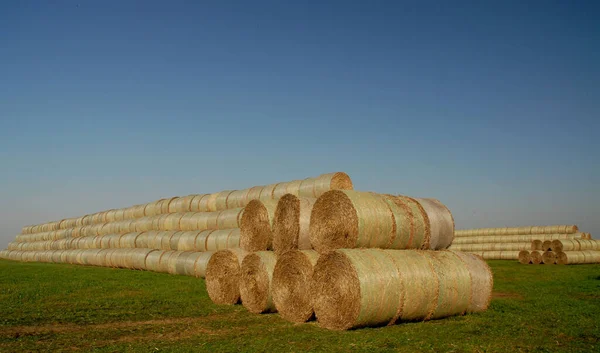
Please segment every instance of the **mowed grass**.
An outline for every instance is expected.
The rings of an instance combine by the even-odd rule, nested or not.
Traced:
[[[482,313],[426,322],[409,323],[392,326],[339,332],[320,329],[317,323],[293,324],[285,321],[276,314],[257,315],[249,313],[241,306],[216,306],[208,298],[203,279],[138,271],[56,264],[24,263],[0,260],[0,352],[58,351],[137,352],[163,351],[184,352],[207,351],[218,352],[257,351],[263,352],[280,351],[366,352],[381,351],[423,352],[600,352],[600,265],[560,266],[523,266],[514,261],[490,261],[495,280],[493,301],[489,310]]]

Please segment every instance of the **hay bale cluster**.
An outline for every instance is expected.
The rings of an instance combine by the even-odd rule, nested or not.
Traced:
[[[206,278],[206,288],[211,299],[218,304],[241,304],[253,313],[279,312],[282,317],[293,322],[303,322],[316,318],[322,327],[336,330],[393,324],[398,322],[430,320],[486,310],[490,302],[493,280],[490,269],[480,256],[449,249],[455,238],[454,220],[448,208],[438,200],[356,191],[346,173],[331,173],[307,179],[221,192],[163,199],[126,208],[110,210],[80,217],[25,227],[8,249],[0,252],[0,257],[22,261],[41,261],[144,270]],[[512,244],[512,251],[521,250],[519,245]],[[547,234],[545,229],[529,234]],[[486,251],[488,246],[472,246]]]
[[[464,251],[476,254],[488,260],[497,259],[516,259],[522,264],[569,264],[600,263],[597,256],[600,251],[600,241],[594,240],[590,233],[579,232],[579,228],[575,225],[555,225],[553,226],[534,226],[510,228],[485,228],[456,231],[456,237],[450,249]]]

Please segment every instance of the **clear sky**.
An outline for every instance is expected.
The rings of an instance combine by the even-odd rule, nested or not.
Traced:
[[[76,1],[16,1],[0,1],[0,248],[4,248],[25,224],[39,223],[173,196],[242,188],[339,171],[349,172],[357,189],[438,198],[452,210],[458,228],[574,223],[600,238],[600,141],[600,3],[593,1]]]

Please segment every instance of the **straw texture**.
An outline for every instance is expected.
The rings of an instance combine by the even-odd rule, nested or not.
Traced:
[[[274,304],[279,314],[287,320],[294,322],[304,322],[309,320],[313,315],[313,294],[310,288],[313,271],[313,269],[318,259],[318,253],[313,250],[290,250],[279,256],[276,263],[273,274],[272,293]]]
[[[206,286],[208,294],[212,301],[217,304],[237,304],[240,300],[241,265],[244,258],[248,253],[241,249],[228,249],[215,252],[211,257],[206,267]]]
[[[521,264],[530,264],[531,262],[531,257],[530,252],[526,250],[521,250],[518,255],[518,259]]]
[[[277,201],[273,200],[264,201],[256,200],[252,200],[246,207],[241,218],[240,230],[241,228],[240,247],[249,252],[258,251],[262,251],[272,249],[273,233],[272,229],[275,211],[277,206]]]
[[[466,254],[462,257],[451,251],[434,252],[369,249],[339,249],[323,255],[318,260],[313,273],[313,290],[315,294],[315,314],[321,326],[331,329],[340,330],[358,327],[383,325],[403,321],[422,320],[460,314],[470,310],[477,311],[487,308],[491,294],[492,282],[491,273],[482,260],[475,256]],[[468,265],[479,264],[469,272]],[[472,295],[474,291],[482,291],[477,296]],[[477,289],[472,287],[476,283]]]
[[[427,214],[430,226],[431,235],[429,248],[435,250],[446,249],[451,245],[454,238],[454,219],[449,209],[438,200],[429,198],[419,198],[414,199],[419,202]]]
[[[584,251],[566,251],[557,253],[557,263],[562,265],[577,264],[591,264],[600,263],[600,251],[592,250],[588,250]]]
[[[241,270],[240,294],[243,306],[253,313],[277,312],[272,299],[271,285],[273,272],[276,262],[277,257],[272,251],[260,251],[245,256],[242,262]]]
[[[545,251],[542,255],[542,262],[545,264],[555,264],[556,262],[556,253],[555,253],[551,251]]]
[[[278,201],[274,216],[273,227],[273,249],[276,253],[280,254],[288,250],[300,249],[301,250],[311,250],[309,229],[310,225],[310,217],[313,206],[316,200],[315,198],[298,197],[292,194],[286,194]]]

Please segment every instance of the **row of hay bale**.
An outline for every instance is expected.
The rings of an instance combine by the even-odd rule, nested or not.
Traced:
[[[353,189],[352,181],[346,173],[337,172],[304,179],[272,184],[265,186],[257,186],[241,190],[228,190],[210,194],[191,195],[158,200],[148,203],[125,208],[108,210],[75,218],[71,218],[37,225],[26,226],[22,228],[22,234],[30,234],[102,224],[172,213],[197,212],[211,212],[244,207],[252,200],[256,199],[265,200],[279,199],[286,194],[293,194],[298,196],[315,198],[327,191],[337,189]]]
[[[418,199],[400,195],[390,195],[350,190],[333,190],[325,193],[317,199],[298,197],[294,195],[286,195],[278,201],[269,201],[253,200],[246,207],[241,219],[241,248],[249,252],[273,250],[278,253],[293,249],[308,250],[312,249],[322,252],[343,248],[424,249],[447,249],[453,241],[454,222],[451,212],[440,201],[433,199]]]
[[[518,258],[520,263],[525,264],[587,264],[600,263],[600,241],[592,239],[566,239],[568,240],[536,241],[532,242],[531,251],[524,250],[519,253]]]
[[[509,235],[554,234],[570,234],[578,232],[578,227],[575,225],[551,225],[549,226],[535,226],[513,227],[491,228],[483,228],[460,230],[455,230],[455,237],[459,237],[486,236],[491,235]]]
[[[551,226],[536,226],[505,228],[487,228],[457,231],[457,235],[454,240],[450,248],[454,250],[471,252],[483,257],[484,259],[493,260],[499,259],[504,260],[513,260],[520,259],[519,255],[521,251],[535,250],[541,250],[542,244],[548,245],[554,240],[563,240],[567,241],[591,239],[591,234],[588,233],[578,232],[578,227],[574,225],[555,225]],[[537,254],[534,254],[535,258],[538,258]],[[542,255],[538,256],[541,260]]]
[[[128,249],[114,248],[110,249],[79,249],[57,250],[34,251],[4,250],[0,251],[0,258],[25,262],[36,262],[59,263],[120,268],[136,270],[142,270],[200,277],[205,277],[207,263],[214,252],[175,251],[138,248]]]
[[[12,242],[8,244],[8,250],[36,251],[45,250],[88,249],[117,248],[146,248],[168,250],[193,251],[213,251],[231,248],[238,248],[240,241],[240,228],[232,229],[195,231],[158,231],[136,232],[121,234],[114,234],[99,236],[92,236],[46,241],[30,242],[26,243]]]
[[[172,230],[185,231],[224,229],[239,228],[240,222],[245,208],[236,208],[227,210],[214,212],[194,212],[174,213],[155,216],[151,216],[130,220],[98,224],[69,229],[57,230],[32,234],[21,234],[16,237],[16,241],[21,242],[30,242],[63,239],[86,236],[96,236],[112,234],[124,234],[132,232],[157,231],[168,231]]]
[[[394,250],[369,248],[356,249],[340,249],[321,254],[313,250],[290,250],[278,255],[272,251],[262,251],[251,253],[238,249],[217,251],[208,262],[206,272],[206,283],[208,294],[216,304],[235,304],[241,302],[250,312],[257,313],[277,312],[284,318],[293,322],[305,322],[315,317],[321,326],[329,329],[342,330],[359,327],[387,325],[399,322],[428,320],[487,310],[490,301],[493,285],[493,279],[490,269],[483,259],[471,254],[454,251]]]

